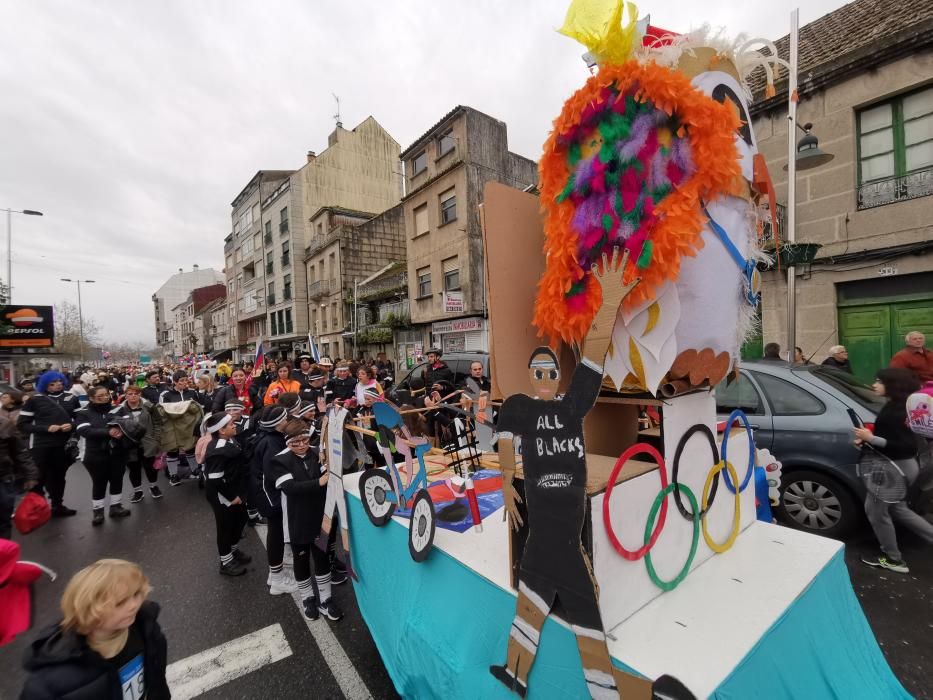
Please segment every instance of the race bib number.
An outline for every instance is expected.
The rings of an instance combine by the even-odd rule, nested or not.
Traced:
[[[145,696],[145,684],[143,660],[143,656],[139,654],[119,669],[119,674],[122,687],[122,694],[123,700],[142,700]]]

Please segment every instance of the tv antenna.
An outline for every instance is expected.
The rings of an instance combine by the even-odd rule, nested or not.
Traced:
[[[335,115],[332,115],[336,122],[336,126],[339,128],[342,127],[341,117],[340,112],[340,97],[333,93],[332,94],[336,102],[336,106],[337,110]]]

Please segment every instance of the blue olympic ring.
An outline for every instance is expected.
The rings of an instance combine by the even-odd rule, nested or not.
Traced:
[[[727,421],[721,445],[721,461],[727,462],[727,452],[730,429],[736,418],[740,419],[744,425],[748,438],[749,449],[747,470],[741,485],[738,490],[740,492],[744,491],[747,486],[754,471],[755,465],[755,445],[753,432],[746,415],[741,409],[735,409],[730,415]],[[736,490],[727,471],[723,469],[722,474],[726,486],[730,493],[736,494]]]

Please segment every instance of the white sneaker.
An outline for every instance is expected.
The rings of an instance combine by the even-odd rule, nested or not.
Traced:
[[[270,576],[271,581],[270,586],[270,595],[292,594],[298,590],[298,585],[294,578],[284,572],[280,572]]]

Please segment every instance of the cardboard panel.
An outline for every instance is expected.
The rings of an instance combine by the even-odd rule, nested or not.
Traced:
[[[486,258],[487,294],[491,364],[490,377],[493,397],[504,397],[519,393],[533,395],[526,366],[532,351],[546,342],[537,336],[537,329],[531,324],[538,282],[545,269],[543,223],[539,208],[539,200],[536,196],[496,182],[490,182],[485,185],[482,210],[483,230]],[[569,377],[573,364],[567,365],[562,357],[563,376]]]
[[[651,582],[643,560],[632,562],[621,557],[612,546],[606,534],[602,513],[603,494],[592,497],[594,571],[600,587],[600,606],[605,629],[608,633],[652,600],[666,594]],[[652,504],[661,488],[658,472],[654,470],[618,485],[611,495],[611,516],[615,534],[626,548],[632,550],[643,546],[645,526]],[[715,432],[715,405],[710,392],[699,392],[669,400],[662,414],[667,477],[671,479],[672,461],[680,437],[695,423],[704,422]],[[693,524],[681,516],[674,504],[672,496],[668,496],[668,508],[666,524],[651,554],[656,573],[663,580],[673,579],[681,569],[690,550],[693,536]],[[703,437],[694,435],[684,451],[679,469],[679,481],[690,489],[700,502],[705,481],[712,464],[712,456]],[[707,517],[709,534],[717,542],[723,542],[731,531],[735,498],[721,481],[717,495]],[[748,461],[748,444],[744,430],[731,433],[728,457],[742,481]],[[746,529],[756,518],[754,484],[753,479],[741,495],[740,531]],[[691,571],[715,555],[701,536]],[[730,551],[718,556],[730,557]]]
[[[604,402],[598,400],[596,404],[586,417],[584,424],[584,432],[587,454],[595,454],[611,457],[614,462],[623,451],[636,442],[638,425],[638,406]],[[588,468],[593,469],[591,463]]]

